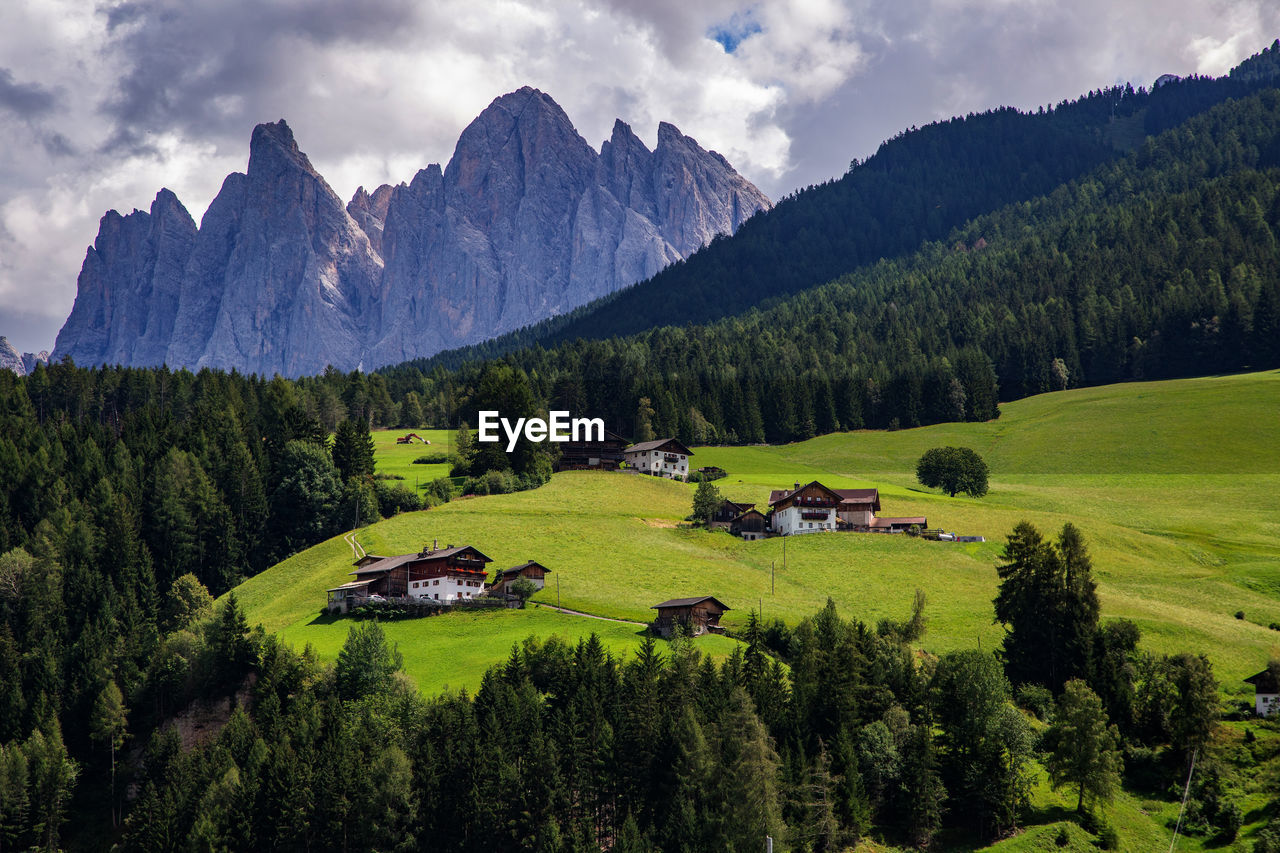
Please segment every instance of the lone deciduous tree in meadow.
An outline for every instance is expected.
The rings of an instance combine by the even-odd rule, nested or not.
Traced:
[[[967,447],[942,447],[928,450],[918,461],[916,471],[918,481],[924,486],[943,489],[952,497],[961,492],[976,498],[983,497],[988,491],[988,466],[976,452]]]
[[[704,480],[699,483],[693,500],[692,511],[692,517],[697,522],[708,524],[723,502],[723,498],[717,488],[708,481]]]

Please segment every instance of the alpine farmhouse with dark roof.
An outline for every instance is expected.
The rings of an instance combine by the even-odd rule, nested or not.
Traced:
[[[345,612],[366,602],[372,594],[386,598],[404,598],[437,602],[443,604],[474,598],[482,594],[487,576],[486,564],[493,561],[472,546],[448,546],[440,550],[433,546],[417,553],[389,557],[366,555],[355,562],[355,580],[328,590],[328,606],[331,611]]]
[[[674,438],[664,438],[637,443],[623,450],[624,459],[633,468],[642,473],[682,480],[686,480],[689,473],[689,458],[694,454],[689,448]]]

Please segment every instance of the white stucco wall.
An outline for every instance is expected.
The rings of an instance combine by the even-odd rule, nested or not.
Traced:
[[[657,476],[663,476],[671,478],[686,479],[688,475],[689,465],[688,456],[684,454],[670,454],[676,457],[676,461],[672,463],[665,462],[666,452],[659,450],[635,453],[625,453],[624,457],[628,463],[641,472]]]
[[[478,597],[484,590],[483,581],[449,577],[442,577],[410,582],[409,595],[414,598],[429,599],[442,602],[451,602],[460,598],[464,599]]]
[[[825,519],[805,519],[801,517],[802,508],[793,505],[774,513],[772,517],[774,531],[783,535],[794,535],[827,531],[835,531],[837,523],[837,514],[835,508],[823,509],[811,507],[803,510],[807,512],[825,512]]]
[[[1280,714],[1280,694],[1272,694],[1256,693],[1255,708],[1257,715],[1262,716],[1271,716]]]

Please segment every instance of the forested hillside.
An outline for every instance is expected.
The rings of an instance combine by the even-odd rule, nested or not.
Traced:
[[[1125,86],[1104,89],[1028,114],[1006,107],[903,131],[840,178],[801,190],[745,223],[733,238],[719,239],[687,259],[673,264],[651,279],[559,317],[478,346],[443,354],[425,363],[453,366],[477,357],[491,357],[531,343],[624,335],[667,324],[701,323],[736,314],[839,277],[859,267],[912,252],[926,241],[941,239],[968,220],[1015,202],[1033,199],[1139,146],[1145,137],[1157,135],[1219,103],[1273,86],[1280,73],[1279,41],[1221,78],[1189,77],[1149,90]]]
[[[626,434],[647,418],[656,432],[702,443],[794,440],[839,429],[905,427],[950,420],[983,420],[996,416],[996,401],[1063,387],[1280,365],[1280,211],[1280,92],[1269,90],[1216,108],[1143,144],[1139,151],[1039,198],[979,218],[907,258],[883,261],[764,309],[699,327],[663,327],[627,337],[532,346],[506,355],[504,361],[525,371],[550,405],[604,416],[610,428]],[[434,382],[473,388],[491,367],[470,363],[451,373],[436,368]],[[424,379],[412,365],[388,371],[391,388],[414,387]]]

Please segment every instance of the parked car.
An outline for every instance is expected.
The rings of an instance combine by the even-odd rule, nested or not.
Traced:
[[[386,599],[382,596],[376,593],[369,595],[368,600],[371,603],[375,603],[386,604]]]

